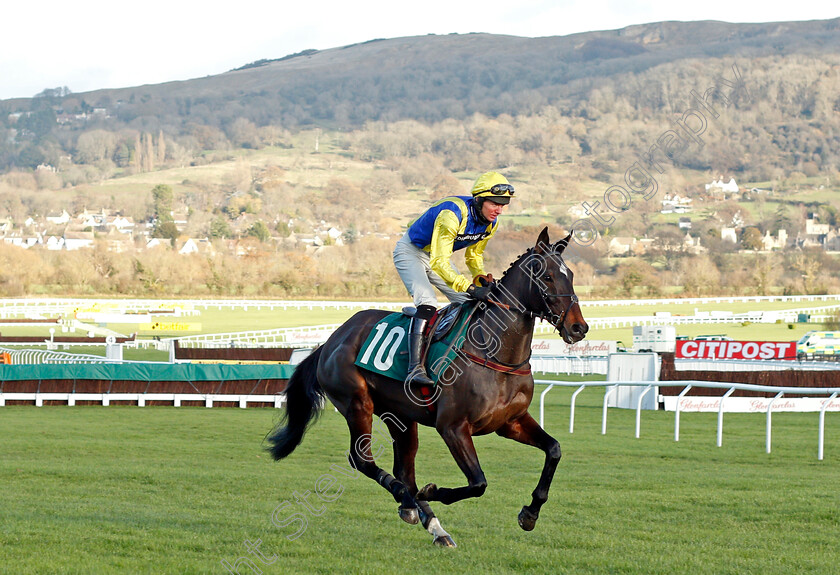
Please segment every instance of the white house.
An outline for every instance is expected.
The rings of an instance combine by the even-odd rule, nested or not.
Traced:
[[[735,227],[721,227],[721,241],[729,241],[733,243],[733,244],[737,244],[738,241]]]
[[[763,250],[768,251],[785,249],[787,242],[787,231],[784,229],[780,229],[776,238],[772,238],[768,229],[762,239]]]
[[[636,239],[632,237],[618,236],[611,238],[611,239],[608,245],[608,254],[612,256],[622,256],[631,255],[631,254],[636,243]]]
[[[112,217],[110,216],[106,218],[105,225],[110,228],[113,228],[124,234],[128,234],[132,232],[135,226],[135,224],[132,218],[117,215]]]
[[[808,218],[805,222],[805,235],[812,236],[827,235],[830,230],[830,225],[817,223],[817,220],[814,218]]]
[[[145,244],[145,249],[156,249],[164,247],[172,247],[172,240],[169,238],[152,238]]]
[[[71,232],[67,231],[64,235],[64,249],[71,251],[80,249],[93,248],[94,246],[94,236],[93,232]]]
[[[739,188],[733,177],[728,182],[724,182],[722,178],[719,180],[713,180],[711,184],[706,184],[705,188],[707,192],[712,194],[719,193],[735,193],[739,192]]]
[[[47,222],[57,225],[63,225],[69,223],[71,217],[66,210],[62,210],[61,214],[51,214],[46,216]]]
[[[701,240],[700,236],[693,238],[688,231],[684,237],[683,244],[685,248],[689,253],[698,254],[707,251],[707,248],[701,245]]]
[[[53,251],[60,250],[64,248],[64,238],[56,236],[49,236],[45,244],[47,249]]]
[[[686,213],[692,211],[692,199],[687,197],[679,196],[681,195],[675,193],[672,195],[666,193],[661,201],[662,208],[660,213]]]
[[[211,243],[208,238],[200,239],[196,239],[189,237],[181,237],[176,243],[177,250],[180,255],[201,254],[214,255],[215,251]]]

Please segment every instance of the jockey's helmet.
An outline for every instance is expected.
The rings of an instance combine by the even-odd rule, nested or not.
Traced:
[[[472,196],[477,199],[481,198],[481,201],[489,200],[499,204],[508,204],[514,193],[514,188],[503,175],[497,172],[486,172],[477,178],[471,190]]]

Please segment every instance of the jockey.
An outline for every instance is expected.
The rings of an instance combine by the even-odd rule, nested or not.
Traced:
[[[460,303],[470,298],[486,301],[493,277],[485,274],[483,256],[485,247],[498,228],[498,217],[514,195],[514,188],[499,172],[487,172],[478,177],[471,190],[471,196],[454,196],[439,200],[409,225],[407,232],[397,243],[393,255],[396,268],[414,302],[416,310],[409,327],[409,365],[406,383],[433,386],[421,359],[424,342],[423,331],[437,309],[436,287],[452,302]],[[453,252],[465,248],[465,263],[471,274],[472,281],[457,271],[449,260]]]

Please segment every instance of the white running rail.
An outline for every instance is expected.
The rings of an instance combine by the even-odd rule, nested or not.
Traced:
[[[743,390],[770,393],[776,393],[769,403],[766,413],[766,452],[771,453],[771,436],[772,422],[771,413],[773,402],[786,393],[793,394],[805,394],[827,397],[819,411],[818,432],[818,460],[823,460],[824,444],[824,426],[825,412],[829,405],[840,393],[840,388],[781,387],[727,382],[716,382],[691,380],[658,382],[670,386],[685,386],[679,396],[685,395],[692,387],[727,389],[727,393],[721,398],[718,414],[717,437],[717,446],[721,447],[723,428],[723,406],[726,399],[736,390]],[[542,380],[535,380],[535,383],[548,385],[540,396],[540,426],[545,427],[544,408],[546,395],[555,387],[578,387],[571,397],[569,433],[574,433],[575,402],[578,394],[588,387],[605,387],[602,416],[602,434],[606,434],[607,416],[607,400],[617,386],[642,386],[646,388],[651,386],[651,381],[607,381],[577,382]],[[676,405],[674,435],[675,441],[679,441],[680,419],[680,401]],[[640,397],[636,410],[636,438],[640,433],[641,409],[642,402]]]

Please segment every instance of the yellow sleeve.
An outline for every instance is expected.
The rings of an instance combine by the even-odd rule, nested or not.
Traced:
[[[455,213],[450,210],[442,210],[438,215],[435,221],[430,246],[430,267],[436,273],[454,290],[460,292],[465,292],[471,282],[462,275],[456,273],[451,264],[450,259],[453,252],[454,243],[461,223]]]
[[[475,244],[466,248],[465,251],[465,258],[466,264],[471,273],[472,277],[485,274],[483,254],[485,248],[489,240],[494,235],[498,224],[492,226],[491,231],[489,236]]]

